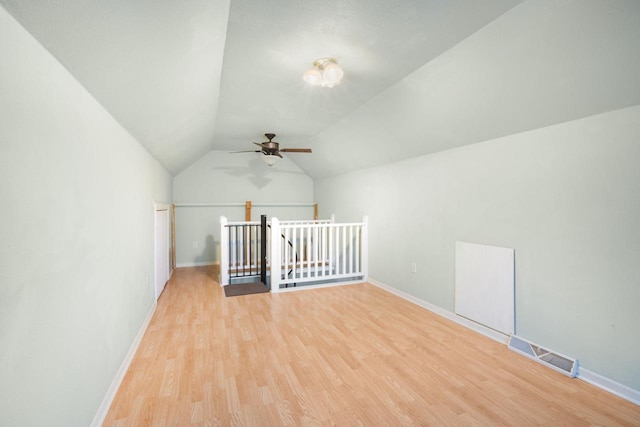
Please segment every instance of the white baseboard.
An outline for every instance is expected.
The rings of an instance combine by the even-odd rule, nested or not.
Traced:
[[[196,262],[178,263],[176,264],[176,268],[194,267],[207,266],[215,265],[219,265],[219,262],[214,262],[206,261],[204,262]]]
[[[577,378],[631,402],[637,405],[640,405],[640,391],[636,390],[596,373],[578,366]]]
[[[501,343],[507,344],[508,336],[459,316],[447,310],[441,308],[374,279],[369,278],[368,282],[389,292],[404,299],[463,326],[464,326]],[[640,391],[631,388],[594,372],[588,370],[578,365],[578,369],[576,378],[580,379],[637,405],[640,405]]]
[[[134,357],[144,335],[155,312],[158,303],[154,302],[126,355],[103,400],[90,426],[93,427],[100,427],[103,423],[120,386],[125,376]]]

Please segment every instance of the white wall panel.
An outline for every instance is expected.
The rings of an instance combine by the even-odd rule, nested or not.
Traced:
[[[456,242],[455,283],[455,313],[469,319],[508,335],[514,333],[514,249],[464,242]]]

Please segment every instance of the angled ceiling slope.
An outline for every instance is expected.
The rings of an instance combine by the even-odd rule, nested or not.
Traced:
[[[314,159],[302,157],[296,160],[299,166],[315,179],[437,152],[557,124],[640,104],[640,24],[640,2],[636,0],[582,0],[578,1],[529,1],[517,6],[357,108],[338,122],[324,129],[305,144],[314,150]]]
[[[267,132],[278,133],[277,141],[287,147],[311,146],[314,155],[287,155],[314,179],[461,146],[621,108],[640,103],[640,48],[640,3],[636,0],[529,1],[513,0],[371,0],[307,2],[295,0],[156,0],[87,2],[83,0],[0,0],[1,4],[88,89],[97,100],[174,175],[210,150],[247,150]],[[342,84],[331,89],[307,86],[301,75],[319,57],[335,57],[346,72]]]
[[[330,0],[319,2],[306,2],[295,0],[264,1],[252,0],[233,0],[230,10],[220,97],[215,129],[214,150],[244,150],[265,132],[277,133],[279,142],[287,146],[305,146],[308,139],[334,124],[366,102],[518,4],[520,0],[461,1],[407,0],[378,0],[358,1]],[[302,74],[311,67],[314,60],[323,57],[334,57],[346,72],[342,84],[330,89],[310,86],[302,80]],[[290,155],[296,163],[301,156]]]
[[[0,0],[2,5],[47,49],[51,52],[110,113],[125,128],[156,158],[174,175],[210,150],[213,137],[230,0],[151,0],[129,1],[125,0],[103,1],[65,0],[44,1],[26,0]]]
[[[210,149],[231,150],[243,148],[266,132],[278,132],[281,143],[298,146],[403,77],[479,29],[517,4],[520,0],[458,1],[399,0],[302,2],[295,0],[266,1],[256,0],[187,0],[178,2],[167,0],[88,2],[81,0],[0,0],[6,9],[86,87],[89,92],[153,155],[175,175]],[[334,55],[347,71],[344,84],[329,91],[316,91],[304,85],[301,76],[315,58]]]

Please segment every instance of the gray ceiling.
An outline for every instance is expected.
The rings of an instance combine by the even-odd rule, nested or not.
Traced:
[[[633,0],[531,1],[507,0],[327,0],[322,2],[241,0],[112,0],[108,1],[64,0],[0,0],[1,4],[91,92],[96,99],[174,175],[211,150],[252,150],[251,141],[261,141],[265,132],[276,132],[283,147],[313,147],[314,155],[288,154],[310,177],[317,178],[482,141],[640,103],[640,2]],[[316,58],[334,56],[346,71],[343,83],[331,89],[307,86],[300,77]]]

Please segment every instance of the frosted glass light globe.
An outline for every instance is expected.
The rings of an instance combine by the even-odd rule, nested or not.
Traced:
[[[335,63],[330,63],[324,67],[324,70],[322,76],[324,81],[328,84],[333,84],[331,85],[339,84],[340,80],[343,78],[344,74],[343,70]]]
[[[310,69],[304,73],[303,78],[306,82],[312,85],[316,86],[321,84],[323,79],[321,72],[317,69],[315,68],[311,68],[313,69]]]

